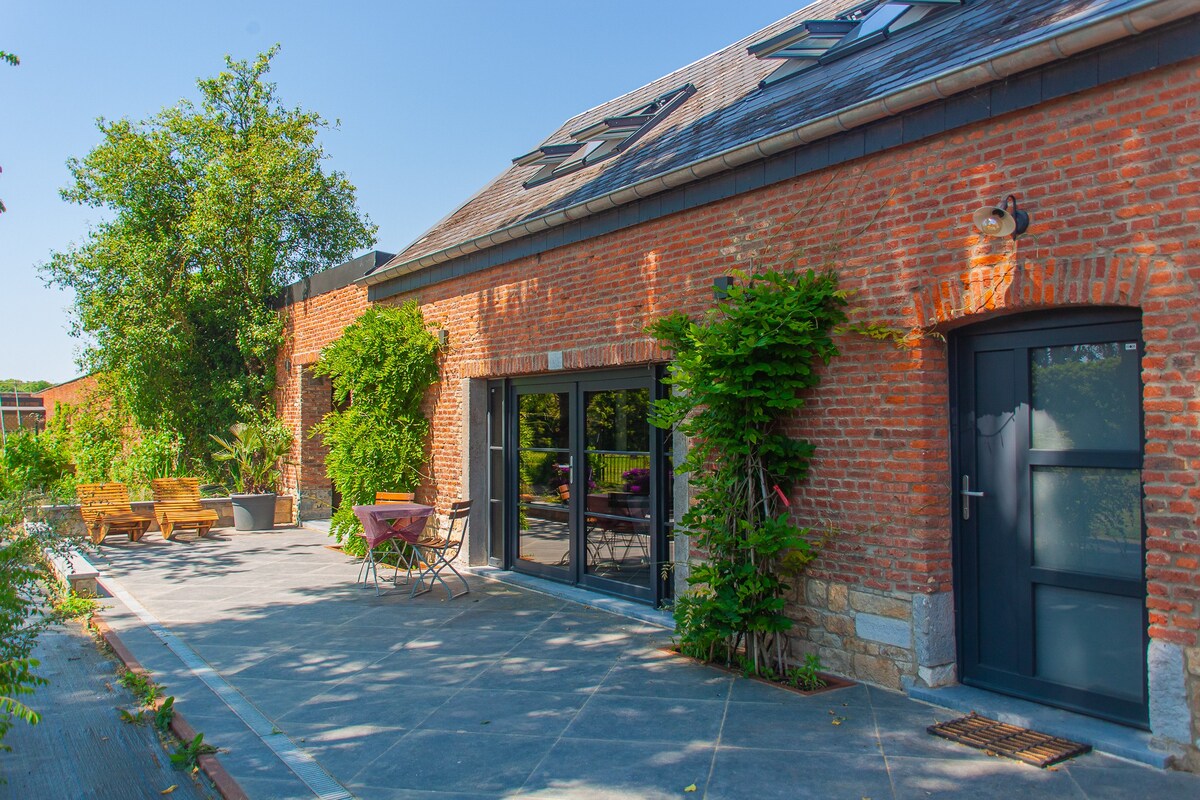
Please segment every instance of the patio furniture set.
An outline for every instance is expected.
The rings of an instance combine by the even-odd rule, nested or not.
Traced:
[[[434,514],[433,507],[412,502],[413,495],[406,493],[380,493],[376,495],[375,504],[354,506],[353,511],[363,525],[362,535],[368,547],[357,578],[365,585],[368,579],[372,579],[379,595],[376,548],[382,544],[397,560],[392,586],[399,587],[402,568],[405,575],[404,584],[411,586],[410,597],[432,590],[435,583],[441,584],[450,600],[471,591],[468,582],[452,563],[461,550],[469,520],[471,501],[458,501],[451,504],[447,514],[447,528],[444,533],[439,532],[436,519],[432,529],[427,525]],[[442,576],[447,570],[462,583],[463,590],[456,593]]]
[[[354,506],[354,512],[362,522],[367,551],[357,579],[364,584],[369,576],[373,580],[378,594],[379,586],[375,548],[385,543],[398,562],[392,585],[398,586],[402,566],[406,577],[404,585],[412,585],[411,596],[431,590],[435,583],[441,584],[450,599],[471,591],[467,581],[452,564],[462,547],[468,522],[471,503],[467,501],[454,502],[447,513],[448,527],[443,536],[436,525],[429,531],[426,525],[435,512],[432,507],[414,503],[412,494],[379,492],[373,505]],[[139,541],[156,519],[165,540],[172,540],[179,529],[194,529],[203,537],[218,520],[217,512],[201,505],[198,478],[165,478],[152,480],[154,519],[135,513],[131,504],[128,489],[124,483],[81,484],[77,486],[83,520],[91,541],[98,545],[110,534],[126,534],[133,543]],[[455,593],[442,575],[448,570],[463,584],[462,591]]]

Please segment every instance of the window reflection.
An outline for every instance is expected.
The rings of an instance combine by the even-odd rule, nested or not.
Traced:
[[[1110,342],[1039,348],[1031,351],[1032,411],[1032,448],[1054,450],[1118,450],[1135,451],[1140,449],[1139,380],[1139,359],[1136,342]]]
[[[1033,499],[1034,565],[1055,569],[1137,579],[1142,573],[1142,530],[1140,470],[1035,467],[1032,476]]]

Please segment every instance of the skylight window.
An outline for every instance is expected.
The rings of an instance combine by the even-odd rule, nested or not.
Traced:
[[[519,166],[537,165],[542,168],[522,184],[526,189],[577,170],[622,152],[697,91],[693,85],[688,84],[662,95],[650,102],[613,117],[604,118],[570,135],[574,142],[544,145],[534,151],[514,159],[513,163]]]
[[[796,27],[749,47],[747,52],[759,58],[783,59],[785,63],[759,84],[764,87],[859,51],[886,39],[891,35],[947,8],[961,5],[964,0],[911,0],[907,2],[892,2],[888,0],[877,0],[859,6],[831,20],[809,20]]]

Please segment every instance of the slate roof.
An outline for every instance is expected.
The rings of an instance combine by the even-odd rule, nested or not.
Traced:
[[[649,101],[667,91],[692,82],[697,92],[623,154],[526,190],[522,185],[539,167],[513,165],[385,265],[381,272],[504,228],[541,217],[817,119],[1053,35],[1081,21],[1123,12],[1145,4],[1143,0],[967,0],[967,4],[903,31],[884,42],[761,90],[757,84],[782,63],[775,59],[759,59],[747,53],[747,47],[811,19],[829,19],[860,4],[863,0],[821,0],[707,57],[629,93],[568,120],[541,144],[571,142],[570,133]]]

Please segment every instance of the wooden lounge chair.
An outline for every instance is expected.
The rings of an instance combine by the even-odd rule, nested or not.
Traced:
[[[86,530],[94,544],[101,544],[109,533],[123,533],[129,536],[130,541],[136,542],[142,537],[154,520],[133,513],[127,487],[122,483],[113,482],[100,484],[79,484],[76,489]]]
[[[162,478],[152,480],[152,490],[154,501],[154,512],[165,540],[172,540],[177,529],[195,529],[199,536],[205,536],[218,518],[217,513],[211,509],[203,507],[200,501],[198,478]]]

